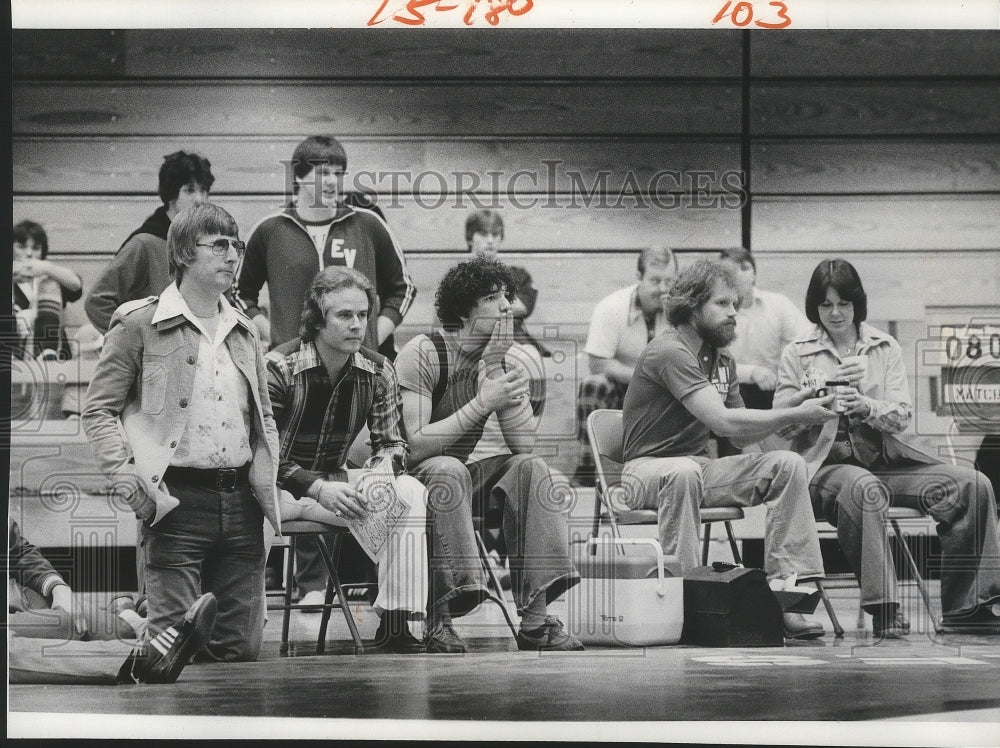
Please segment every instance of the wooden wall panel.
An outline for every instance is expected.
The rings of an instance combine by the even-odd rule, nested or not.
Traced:
[[[739,87],[733,83],[602,81],[550,85],[542,83],[356,85],[308,82],[129,83],[113,84],[80,83],[17,85],[13,92],[13,134],[17,135],[274,135],[295,136],[324,131],[346,136],[369,135],[538,135],[651,135],[674,134],[731,135],[739,132]]]
[[[125,72],[125,32],[118,30],[94,29],[60,30],[56,29],[38,30],[16,29],[11,31],[12,73],[14,78],[106,78],[122,76]]]
[[[841,194],[873,193],[884,194],[924,192],[944,193],[990,191],[1000,191],[1000,138],[987,142],[943,142],[939,139],[903,142],[880,139],[872,140],[858,138],[849,140],[807,140],[755,142],[752,148],[752,189],[755,194],[806,194],[810,193]]]
[[[925,304],[988,303],[1000,298],[1000,273],[983,272],[989,256],[981,252],[953,251],[944,255],[934,252],[871,252],[839,253],[857,267],[869,297],[869,317],[874,321],[923,321]],[[584,341],[593,308],[599,300],[616,289],[635,282],[636,251],[543,253],[535,254],[511,251],[502,256],[507,262],[526,267],[539,294],[536,310],[528,325],[536,336]],[[756,252],[760,287],[787,295],[801,309],[809,277],[819,261],[833,254],[820,252],[760,252]],[[404,340],[434,324],[433,293],[447,269],[469,257],[465,254],[427,254],[407,254],[408,267],[418,289],[418,296],[399,333]],[[54,253],[53,260],[70,261],[83,279],[85,291],[92,287],[106,263],[106,257],[64,257]],[[67,322],[72,328],[86,321],[82,301],[67,306]],[[678,257],[683,268],[700,257],[715,257],[715,252],[682,252]]]
[[[490,137],[448,138],[440,137],[400,138],[343,138],[349,166],[344,189],[391,191],[394,179],[401,189],[437,192],[438,180],[419,176],[430,172],[446,175],[449,187],[475,185],[473,176],[455,176],[460,172],[475,171],[480,181],[477,193],[504,192],[516,173],[515,186],[536,185],[530,192],[568,192],[575,189],[591,190],[600,175],[606,175],[606,190],[616,193],[633,180],[644,189],[691,192],[700,188],[693,175],[677,180],[662,174],[666,170],[685,173],[704,172],[703,181],[718,190],[724,177],[733,182],[740,167],[739,143],[729,138],[711,141],[665,138],[569,138],[565,137],[503,138]],[[13,187],[15,193],[120,193],[155,194],[162,156],[180,149],[198,152],[210,160],[215,178],[214,193],[277,194],[286,189],[286,165],[301,137],[273,136],[214,137],[210,136],[47,137],[35,136],[13,139]],[[501,172],[501,176],[489,177],[487,171]],[[407,172],[394,178],[393,172]]]
[[[784,31],[780,33],[751,32],[751,72],[755,76],[839,78],[859,76],[885,78],[908,76],[924,77],[933,76],[965,77],[972,76],[1000,76],[1000,38],[994,30],[891,30]]]
[[[1000,243],[997,232],[997,218],[1000,214],[1000,195],[988,196],[943,195],[930,197],[813,197],[809,196],[761,198],[753,203],[753,226],[755,251],[853,251],[896,250],[911,251],[928,250],[943,251],[963,249],[997,250]]]
[[[740,77],[741,39],[737,30],[655,29],[555,29],[551,30],[423,29],[415,34],[403,29],[205,29],[33,30],[13,30],[13,74],[17,79],[153,78],[402,78],[406,79],[632,77]],[[836,30],[751,32],[751,73],[757,77],[959,77],[1000,75],[1000,40],[992,30]]]
[[[753,137],[804,136],[812,137],[935,134],[972,134],[994,136],[1000,131],[1000,99],[997,82],[942,82],[887,81],[833,82],[803,81],[752,83],[750,133]]]
[[[740,77],[740,35],[734,30],[639,29],[624,34],[612,29],[471,29],[421,29],[417,34],[404,29],[136,29],[113,31],[14,31],[14,73],[16,78],[93,78],[113,75],[130,78],[347,78],[466,79],[634,77]]]
[[[634,249],[659,242],[678,247],[728,246],[739,242],[740,215],[738,210],[695,208],[664,209],[656,207],[595,208],[570,207],[573,195],[558,195],[553,198],[521,196],[517,207],[506,196],[492,203],[503,214],[508,248],[540,251]],[[53,253],[114,253],[123,241],[159,203],[154,198],[109,196],[105,197],[16,197],[13,207],[14,220],[31,219],[45,226]],[[411,197],[400,197],[396,203],[380,202],[390,226],[405,252],[464,251],[464,220],[473,206],[472,201],[443,198],[445,204],[435,205],[436,197],[422,205]],[[233,215],[245,237],[259,220],[282,206],[280,196],[260,197],[225,196],[214,200]]]
[[[565,207],[574,186],[568,172],[578,171],[588,187],[604,171],[612,203],[631,174],[641,191],[658,170],[733,172],[740,164],[741,33],[715,30],[437,31],[155,30],[14,33],[14,217],[39,219],[49,231],[55,257],[72,256],[89,284],[125,236],[156,206],[156,175],[162,155],[181,147],[208,155],[217,174],[215,200],[234,213],[245,235],[258,219],[281,204],[285,183],[283,161],[304,134],[332,131],[346,142],[352,172],[524,172],[511,196],[499,189],[510,259],[529,267],[541,295],[532,329],[548,327],[582,338],[592,307],[601,296],[633,280],[635,250],[656,241],[691,250],[732,245],[741,241],[739,204],[701,209]],[[861,269],[872,300],[872,318],[921,321],[926,300],[954,303],[1000,299],[997,238],[1000,234],[1000,57],[994,32],[852,32],[750,34],[751,66],[752,238],[763,285],[799,300],[815,262],[834,253],[848,257]],[[448,177],[398,188],[380,183],[380,203],[407,254],[421,293],[401,335],[433,321],[433,290],[444,269],[465,256],[462,226],[473,201],[455,198]],[[550,185],[544,159],[561,160]],[[69,318],[82,319],[82,304],[75,304]],[[564,207],[543,207],[547,195]],[[498,191],[481,184],[481,197]],[[532,203],[519,209],[512,197]]]

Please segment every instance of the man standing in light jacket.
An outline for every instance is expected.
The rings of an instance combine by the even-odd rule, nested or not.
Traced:
[[[258,332],[252,323],[228,304],[223,295],[231,286],[236,266],[244,250],[234,219],[220,207],[203,202],[176,215],[168,232],[167,245],[176,279],[161,295],[123,305],[113,317],[82,414],[82,423],[103,473],[126,494],[126,501],[140,520],[150,629],[154,636],[178,620],[203,593],[213,592],[218,601],[218,620],[202,655],[215,660],[255,660],[259,654],[264,622],[264,516],[278,532],[280,519],[275,486],[278,452],[277,433],[267,392],[267,377]]]

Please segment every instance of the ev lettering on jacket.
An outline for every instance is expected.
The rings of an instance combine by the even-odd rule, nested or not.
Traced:
[[[331,254],[330,256],[331,262],[328,264],[346,264],[347,267],[353,268],[357,252],[357,249],[342,247],[346,239],[335,239],[331,239],[330,250]]]

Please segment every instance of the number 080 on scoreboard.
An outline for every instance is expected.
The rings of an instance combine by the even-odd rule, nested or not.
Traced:
[[[944,322],[930,327],[928,339],[923,342],[920,359],[924,367],[937,369],[937,373],[930,376],[932,408],[937,414],[954,417],[961,429],[995,432],[1000,428],[1000,318],[972,318],[964,323],[957,320],[953,323]]]

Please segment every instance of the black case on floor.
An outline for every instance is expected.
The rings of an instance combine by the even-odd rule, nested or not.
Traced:
[[[684,624],[681,643],[709,647],[780,647],[784,645],[782,614],[781,607],[767,584],[765,572],[761,569],[740,567],[717,571],[710,566],[692,568],[684,577]]]

